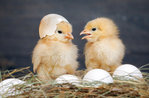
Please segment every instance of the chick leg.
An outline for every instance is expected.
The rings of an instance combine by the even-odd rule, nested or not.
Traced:
[[[67,73],[67,72],[63,66],[56,65],[52,68],[54,69],[49,73],[52,78],[52,79],[56,79],[57,77],[66,73]]]
[[[109,72],[111,71],[109,70],[111,70],[109,65],[106,64],[102,64],[100,68],[105,70]]]
[[[48,70],[47,70],[43,67],[39,67],[37,72],[38,74],[38,78],[43,81],[46,82],[53,79],[51,77],[48,73]]]
[[[112,75],[115,70],[119,65],[113,65],[108,67],[110,67],[110,73],[111,71]]]
[[[66,64],[65,68],[68,74],[74,74],[75,73],[75,69],[73,68],[71,67],[73,66],[67,65]]]
[[[100,68],[101,66],[100,62],[95,61],[94,59],[89,59],[91,60],[87,61],[86,62],[87,71],[89,71],[93,69]]]
[[[101,62],[99,60],[97,61],[93,59],[91,59],[86,62],[87,71],[91,71],[90,70],[98,68],[101,69],[105,70],[111,73],[115,72],[114,71],[118,66],[117,65],[113,65],[101,64]]]

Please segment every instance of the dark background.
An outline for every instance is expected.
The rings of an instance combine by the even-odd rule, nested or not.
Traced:
[[[73,34],[75,38],[73,41],[78,46],[79,50],[79,57],[78,59],[80,63],[80,68],[84,68],[84,61],[83,48],[86,41],[80,39],[79,33],[82,31],[85,25],[88,21],[98,17],[107,17],[113,19],[118,26],[120,31],[120,36],[126,46],[126,54],[123,63],[128,63],[133,64],[138,67],[143,65],[149,63],[149,5],[149,0],[0,0],[0,67],[3,69],[8,69],[28,66],[32,66],[31,59],[32,51],[37,42],[39,38],[38,29],[41,18],[47,14],[52,13],[56,13],[66,17],[73,26]]]

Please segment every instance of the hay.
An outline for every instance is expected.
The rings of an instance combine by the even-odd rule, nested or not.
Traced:
[[[19,79],[26,81],[26,84],[16,87],[17,90],[19,90],[23,91],[23,93],[19,95],[13,96],[9,96],[10,98],[15,97],[24,97],[36,97],[61,98],[67,97],[68,98],[76,98],[81,97],[90,98],[100,97],[98,98],[111,97],[119,97],[117,98],[125,97],[129,97],[133,98],[140,97],[145,97],[145,98],[149,96],[149,74],[147,73],[143,73],[143,74],[145,81],[142,81],[141,83],[130,81],[126,81],[114,80],[114,83],[107,85],[105,84],[97,88],[85,87],[77,87],[73,85],[69,84],[55,84],[54,81],[49,81],[51,82],[47,83],[46,84],[39,80],[36,75],[35,75],[29,70],[29,66],[25,68],[12,70],[0,72],[0,81],[8,78],[15,77],[19,77]],[[87,72],[79,70],[81,71],[77,71],[76,75],[80,77],[81,77]]]

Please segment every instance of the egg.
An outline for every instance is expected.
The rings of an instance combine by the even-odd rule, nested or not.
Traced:
[[[78,85],[80,83],[80,79],[76,76],[75,75],[65,74],[66,75],[62,75],[58,77],[55,81],[57,84],[62,84],[67,83],[75,85]]]
[[[87,87],[88,86],[91,87],[89,86],[93,87],[97,87],[103,84],[106,84],[113,83],[113,79],[110,74],[106,71],[102,69],[95,69],[91,70],[86,74],[85,75],[83,78],[83,80],[86,86],[87,83]]]
[[[39,27],[39,32],[40,38],[42,38],[46,36],[46,35],[50,36],[54,34],[56,30],[57,26],[58,23],[63,22],[61,21],[68,22],[69,23],[67,19],[66,20],[63,16],[56,14],[49,14],[45,16],[44,16],[41,21]]]
[[[129,64],[125,64],[120,66],[114,71],[113,76],[113,78],[121,80],[129,80],[138,81],[143,79],[142,73],[141,72],[138,68],[133,65]]]
[[[10,96],[17,95],[22,93],[22,91],[18,90],[17,91],[15,87],[17,86],[15,85],[20,85],[25,84],[25,81],[20,80],[15,78],[9,78],[11,79],[2,80],[4,81],[0,82],[0,97],[5,97]]]

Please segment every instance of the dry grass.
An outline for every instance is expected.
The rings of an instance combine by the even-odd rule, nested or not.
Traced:
[[[15,97],[24,97],[43,97],[54,98],[52,97],[59,98],[65,98],[63,97],[70,98],[76,98],[80,97],[91,98],[99,97],[100,98],[104,98],[111,97],[109,98],[116,97],[120,98],[125,97],[137,98],[141,97],[146,98],[149,96],[149,73],[143,73],[143,74],[145,81],[145,82],[142,81],[141,83],[130,81],[125,81],[115,80],[113,84],[106,85],[106,84],[103,85],[97,88],[81,87],[77,87],[73,85],[69,84],[55,84],[54,81],[50,81],[50,82],[45,84],[38,79],[37,76],[32,73],[29,69],[29,67],[24,68],[0,72],[0,81],[1,81],[7,78],[14,77],[20,77],[18,78],[27,82],[26,83],[26,84],[19,86],[16,87],[17,89],[22,91],[25,93],[18,95],[14,96],[10,96],[10,98]],[[82,77],[85,72],[86,71],[78,71],[76,74],[77,76]],[[146,66],[146,65],[139,69],[147,69]],[[18,75],[19,73],[19,76]]]

